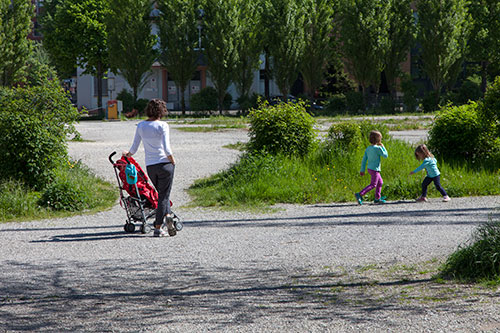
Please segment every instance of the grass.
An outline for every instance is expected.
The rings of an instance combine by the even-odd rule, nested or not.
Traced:
[[[187,132],[213,132],[226,129],[237,129],[246,128],[246,125],[233,124],[229,124],[227,125],[218,125],[204,126],[184,127],[176,127],[177,130]]]
[[[205,179],[197,181],[189,190],[193,196],[195,205],[206,206],[226,206],[240,209],[246,206],[266,206],[278,203],[290,203],[307,204],[333,202],[346,202],[354,200],[354,194],[369,184],[369,176],[360,177],[359,173],[364,147],[354,152],[338,152],[328,153],[319,147],[304,158],[299,157],[246,155],[229,169]],[[426,176],[424,171],[412,176],[408,174],[421,163],[413,157],[413,146],[398,140],[389,140],[384,142],[390,157],[382,160],[382,175],[384,182],[382,193],[390,200],[414,199],[420,195],[422,179]],[[450,164],[439,160],[442,184],[451,197],[491,195],[500,195],[500,170],[492,171],[463,164]],[[440,195],[434,187],[429,187],[429,197],[439,197]],[[366,196],[364,200],[373,200],[373,191]]]
[[[111,207],[115,204],[117,197],[116,188],[109,183],[97,177],[88,169],[75,163],[63,176],[59,172],[58,178],[65,178],[59,181],[68,183],[78,190],[79,195],[78,199],[82,204],[83,210],[76,211],[56,210],[48,207],[41,202],[44,193],[29,188],[19,181],[10,179],[0,181],[0,222],[6,222],[23,221],[77,215],[84,213],[93,213],[107,209]]]
[[[500,221],[490,221],[479,226],[474,232],[470,241],[461,246],[453,253],[448,258],[442,268],[439,276],[442,278],[451,278],[466,282],[480,282],[490,286],[496,286],[500,285]]]

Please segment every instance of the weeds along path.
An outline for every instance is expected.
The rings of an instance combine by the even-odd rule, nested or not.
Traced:
[[[150,235],[126,234],[122,228],[126,215],[119,205],[105,212],[62,219],[0,224],[0,241],[3,255],[0,262],[0,331],[157,332],[355,332],[498,331],[500,319],[497,305],[498,291],[463,285],[435,283],[430,279],[443,259],[468,237],[477,224],[500,216],[495,208],[500,206],[500,197],[459,198],[447,203],[432,199],[427,205],[408,202],[391,202],[385,206],[345,204],[300,205],[280,205],[277,210],[262,213],[236,212],[183,207],[189,201],[184,191],[194,180],[225,168],[236,160],[239,152],[221,147],[227,144],[247,140],[243,129],[204,133],[181,132],[172,127],[172,144],[178,161],[173,194],[174,208],[184,221],[185,228],[174,238],[154,238]],[[85,142],[70,142],[70,153],[110,181],[115,181],[112,168],[107,159],[110,152],[128,149],[135,129],[136,121],[121,122],[87,122],[77,125]],[[138,162],[144,163],[140,152]]]

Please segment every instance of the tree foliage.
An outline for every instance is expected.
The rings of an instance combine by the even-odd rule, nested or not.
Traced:
[[[106,19],[109,14],[109,0],[56,0],[55,6],[48,6],[55,11],[46,13],[43,22],[44,44],[57,68],[64,73],[71,73],[79,66],[84,69],[84,73],[97,76],[98,108],[102,108],[102,78],[109,67],[108,42],[106,23]]]
[[[157,53],[154,47],[157,41],[156,36],[151,34],[151,22],[150,18],[151,4],[150,0],[109,0],[110,4],[110,12],[107,18],[106,24],[108,37],[109,59],[110,68],[113,72],[118,73],[123,76],[130,86],[132,87],[134,102],[137,100],[138,93],[143,87],[147,77],[151,71],[151,67],[156,59]]]
[[[304,32],[305,46],[305,50],[300,67],[300,71],[304,80],[306,90],[310,98],[314,97],[314,93],[321,85],[325,77],[328,65],[332,60],[335,55],[335,40],[334,9],[330,0],[305,0],[305,28]]]
[[[488,66],[492,63],[500,61],[498,51],[500,48],[500,2],[497,0],[476,0],[469,2],[468,7],[472,20],[472,26],[469,40],[468,59],[481,63],[481,75],[482,79],[481,88],[483,94],[486,90]]]
[[[181,108],[184,115],[185,112],[185,91],[197,67],[200,52],[198,42],[199,33],[197,28],[198,24],[198,19],[200,14],[194,0],[163,0],[158,2],[161,13],[157,21],[159,29],[160,55],[159,60],[166,68],[180,90],[181,100]]]
[[[234,75],[234,82],[240,96],[244,99],[249,99],[249,92],[253,82],[255,71],[259,69],[260,61],[260,55],[263,50],[261,43],[262,31],[260,23],[261,14],[260,12],[261,6],[258,5],[258,2],[246,1],[240,1],[240,6],[238,22],[241,28],[239,31],[240,35],[237,39],[236,47],[238,55],[238,59],[236,65]]]
[[[30,0],[0,0],[0,85],[7,86],[11,86],[24,80],[24,72],[28,58],[30,53],[31,45],[27,37],[32,27],[32,18],[34,14],[34,9]]]
[[[237,45],[241,27],[238,18],[241,17],[240,12],[241,8],[239,0],[206,0],[204,6],[205,14],[204,21],[204,52],[210,76],[218,95],[218,100],[219,110],[222,114],[223,103],[226,92],[233,79],[237,63],[239,59]]]
[[[415,40],[416,34],[416,27],[411,6],[412,0],[390,0],[389,27],[388,36],[389,44],[386,52],[384,69],[389,90],[395,96],[396,86],[396,79],[402,75],[401,71],[400,64],[407,59],[410,49]]]
[[[304,52],[305,47],[304,28],[305,18],[303,5],[301,0],[263,0],[264,7],[262,21],[262,27],[266,32],[266,41],[272,61],[272,67],[273,75],[282,94],[286,97],[289,93],[293,83],[297,79],[299,68]]]
[[[457,63],[461,63],[465,54],[466,48],[467,38],[469,34],[470,17],[467,11],[467,0],[427,0],[417,2],[418,22],[418,35],[421,46],[421,56],[424,70],[429,78],[438,97],[443,85],[455,75],[457,70]]]
[[[340,37],[342,54],[346,60],[347,67],[361,86],[366,97],[370,85],[378,89],[380,82],[381,73],[384,68],[385,55],[390,45],[389,36],[390,7],[389,0],[345,0],[341,3],[340,20]]]

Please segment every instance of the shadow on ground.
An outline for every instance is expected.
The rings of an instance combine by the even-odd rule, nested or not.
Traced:
[[[195,263],[184,265],[171,265],[161,262],[149,262],[142,264],[112,261],[86,264],[74,262],[61,265],[28,265],[16,262],[8,262],[0,275],[0,330],[13,331],[129,331],[150,330],[155,327],[182,327],[187,324],[194,326],[216,329],[255,325],[267,318],[275,318],[283,322],[306,321],[328,323],[333,321],[353,325],[369,322],[373,325],[390,328],[391,323],[385,319],[393,311],[406,317],[418,316],[429,310],[457,314],[474,311],[469,298],[464,297],[464,288],[449,291],[449,286],[434,283],[427,277],[387,277],[383,283],[369,277],[329,270],[319,274],[306,271],[291,272],[274,269],[264,270],[252,268],[252,261],[245,270],[223,267],[207,269]],[[431,295],[447,295],[431,302],[408,296],[408,290],[416,290],[434,288]],[[23,281],[8,275],[8,270],[21,271],[31,278]]]

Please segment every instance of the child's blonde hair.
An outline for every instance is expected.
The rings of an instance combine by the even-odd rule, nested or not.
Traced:
[[[424,159],[428,157],[434,157],[425,144],[420,144],[422,145],[417,146],[415,150],[415,156],[418,160],[419,158],[419,154],[424,157],[422,158]]]
[[[372,145],[376,145],[381,144],[382,136],[382,134],[378,131],[374,130],[370,132],[369,136],[369,140]]]

